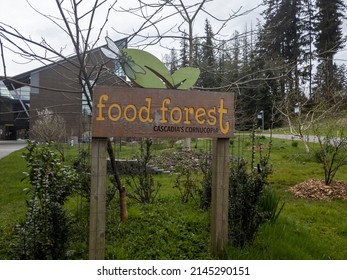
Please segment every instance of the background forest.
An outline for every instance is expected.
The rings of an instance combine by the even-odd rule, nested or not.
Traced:
[[[298,113],[301,109],[304,113],[319,107],[319,113],[332,107],[340,107],[346,98],[347,81],[346,72],[346,65],[334,59],[334,56],[344,48],[346,39],[342,29],[345,18],[345,3],[340,0],[264,0],[263,5],[263,21],[245,26],[244,30],[234,32],[228,39],[215,34],[209,20],[205,21],[205,33],[203,37],[195,37],[193,41],[192,54],[192,63],[189,59],[189,36],[183,32],[180,49],[173,49],[165,58],[168,67],[173,71],[178,68],[190,65],[199,67],[202,72],[197,86],[204,89],[227,91],[234,91],[237,95],[237,112],[236,121],[237,129],[248,129],[252,124],[252,120],[263,110],[265,119],[265,129],[270,128],[271,119],[275,120],[273,126],[281,126],[283,118],[278,117]]]

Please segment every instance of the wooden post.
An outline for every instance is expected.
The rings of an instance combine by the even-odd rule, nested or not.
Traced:
[[[92,151],[91,182],[90,205],[89,235],[89,259],[93,260],[104,259],[105,255],[105,235],[106,213],[106,189],[105,185],[106,181],[107,159],[106,160],[107,150],[107,138],[92,138]]]
[[[228,242],[228,201],[229,195],[228,191],[229,171],[229,138],[216,138],[213,143],[213,151],[212,174],[212,211],[211,220],[211,253],[216,256],[223,256]]]

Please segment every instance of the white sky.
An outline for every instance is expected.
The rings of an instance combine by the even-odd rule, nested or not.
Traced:
[[[51,22],[46,18],[36,12],[29,6],[28,1],[38,10],[44,14],[57,15],[58,11],[54,0],[11,0],[13,1],[2,0],[1,7],[0,22],[5,23],[15,28],[24,35],[34,37],[38,42],[42,37],[57,50],[63,48],[65,55],[73,54],[73,50],[70,44],[68,37]],[[139,27],[144,20],[141,18],[136,18],[124,13],[112,12],[106,27],[97,46],[105,44],[104,38],[107,34],[114,40],[121,39],[125,35],[117,34],[111,27],[125,33],[131,33]],[[263,1],[261,0],[215,0],[204,5],[207,11],[213,15],[220,18],[225,18],[237,11],[244,12],[257,6]],[[231,37],[235,30],[243,32],[246,26],[256,25],[258,19],[263,19],[259,14],[263,8],[259,8],[254,11],[234,19],[220,32],[227,37]],[[16,75],[43,65],[36,62],[22,64],[25,60],[5,49],[6,70],[8,75]],[[194,34],[204,35],[204,22],[207,17],[205,13],[200,13],[195,22],[194,27]],[[161,28],[161,32],[166,31],[171,27],[177,25],[183,21],[179,16],[160,24]],[[105,17],[104,10],[98,9],[97,18],[93,27],[96,33]],[[163,54],[170,52],[157,46],[145,49],[162,59]],[[137,4],[137,0],[118,0],[116,7],[124,7]],[[163,42],[169,49],[174,46],[178,47],[179,42],[175,42],[171,39]],[[209,18],[213,31],[216,32],[220,26],[217,22]],[[335,58],[347,59],[347,51],[343,50]],[[200,0],[184,0],[184,2],[189,4],[200,2]],[[0,76],[4,74],[4,70],[2,60],[0,63]],[[95,1],[85,0],[82,5],[92,5]],[[136,39],[130,42],[129,48],[136,43]],[[346,23],[344,23],[344,29],[346,32]],[[166,11],[168,15],[173,11]],[[65,0],[67,4],[71,0]],[[188,29],[187,24],[183,28]]]
[[[39,41],[43,38],[57,50],[64,48],[65,55],[73,54],[73,50],[68,39],[62,30],[60,30],[51,22],[48,19],[34,11],[29,5],[27,0],[15,0],[11,1],[2,1],[1,6],[0,22],[7,24],[15,28],[21,33],[29,37],[29,35]],[[125,35],[117,34],[112,27],[122,32],[129,33],[138,28],[144,19],[132,17],[129,14],[114,12],[109,16],[109,21],[99,42],[98,46],[105,44],[104,38],[107,34],[114,40],[121,39]],[[236,11],[244,12],[255,7],[263,1],[261,0],[235,0],[231,1],[221,0],[214,0],[213,2],[205,4],[205,9],[214,16],[222,18],[226,18],[231,14]],[[16,75],[41,66],[38,62],[23,63],[27,61],[5,49],[5,53],[6,69],[7,75]],[[243,31],[246,25],[256,24],[257,18],[260,18],[258,10],[241,17],[232,20],[229,25],[223,29],[222,34],[228,37],[236,30]],[[28,0],[32,5],[43,14],[50,15],[57,15],[58,11],[54,0]],[[194,34],[204,35],[204,21],[208,16],[201,12],[194,23]],[[160,24],[164,32],[174,25],[179,24],[183,20],[177,17]],[[163,54],[170,52],[157,46],[146,49],[148,51],[162,59]],[[93,29],[98,30],[105,17],[105,11],[100,9]],[[116,7],[125,7],[128,5],[136,5],[138,1],[132,0],[118,0]],[[210,20],[214,32],[221,26],[217,22],[210,18]],[[172,39],[163,42],[168,48],[172,48],[173,44],[179,44],[179,42],[174,43]],[[0,63],[0,76],[4,74],[4,70],[2,60]],[[95,1],[86,0],[83,4],[88,6],[93,4]],[[185,0],[185,3],[193,3],[200,2],[200,0]],[[136,44],[136,38],[128,45]],[[65,0],[68,4],[71,0]],[[188,29],[187,25],[182,28]],[[3,39],[3,44],[7,44]]]

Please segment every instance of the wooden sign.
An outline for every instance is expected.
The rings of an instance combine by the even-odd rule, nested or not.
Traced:
[[[128,88],[100,87],[96,87],[94,91],[93,108],[92,133],[93,137],[166,137],[219,138],[230,138],[233,132],[234,118],[234,106],[232,93],[211,92],[197,91],[158,89]]]

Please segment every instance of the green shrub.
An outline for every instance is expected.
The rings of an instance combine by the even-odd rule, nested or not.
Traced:
[[[202,185],[201,195],[200,196],[201,200],[200,205],[201,209],[207,209],[210,207],[212,199],[212,168],[211,161],[207,154],[205,155],[205,159],[204,161],[200,163],[201,170],[203,174]]]
[[[149,171],[148,165],[152,157],[152,140],[147,138],[148,139],[141,140],[140,147],[140,152],[137,156],[137,170],[133,170],[131,176],[125,180],[127,186],[130,187],[130,192],[128,192],[128,197],[132,198],[141,203],[153,203],[162,185],[158,182],[155,182],[153,175]]]
[[[40,146],[35,143],[29,143],[27,149],[27,153],[23,155],[27,162],[28,170],[27,176],[28,184],[28,192],[32,196],[27,202],[27,212],[25,221],[16,226],[15,238],[13,247],[16,258],[25,259],[63,259],[65,256],[69,235],[70,220],[64,209],[64,204],[68,196],[72,194],[75,188],[78,184],[77,176],[73,169],[62,164],[61,159],[57,154],[53,152],[49,145],[44,145]]]
[[[72,165],[79,177],[79,180],[80,184],[79,184],[77,189],[75,190],[77,194],[83,197],[89,201],[90,197],[91,175],[91,164],[90,160],[91,156],[88,150],[89,149],[85,149],[81,148],[83,149],[79,149],[76,158],[73,159],[72,164]]]
[[[264,198],[264,189],[268,184],[267,178],[270,173],[271,175],[271,169],[267,165],[267,161],[261,158],[260,162],[254,170],[248,171],[247,166],[247,162],[243,159],[232,159],[229,180],[229,237],[233,245],[241,248],[246,244],[250,244],[253,242],[259,227],[273,215],[273,206],[271,198],[267,194]]]
[[[283,209],[284,205],[284,203],[283,202],[279,209],[279,207],[280,199],[272,188],[268,187],[265,187],[261,196],[260,201],[261,212],[264,212],[264,217],[263,215],[264,220],[269,222],[273,224],[274,223],[275,223]]]
[[[192,172],[189,168],[182,168],[181,173],[177,176],[174,184],[173,188],[179,189],[178,190],[180,194],[180,201],[183,203],[188,203],[190,199],[192,199],[196,202],[197,197],[201,196],[201,188],[199,183],[197,179],[197,174]]]

